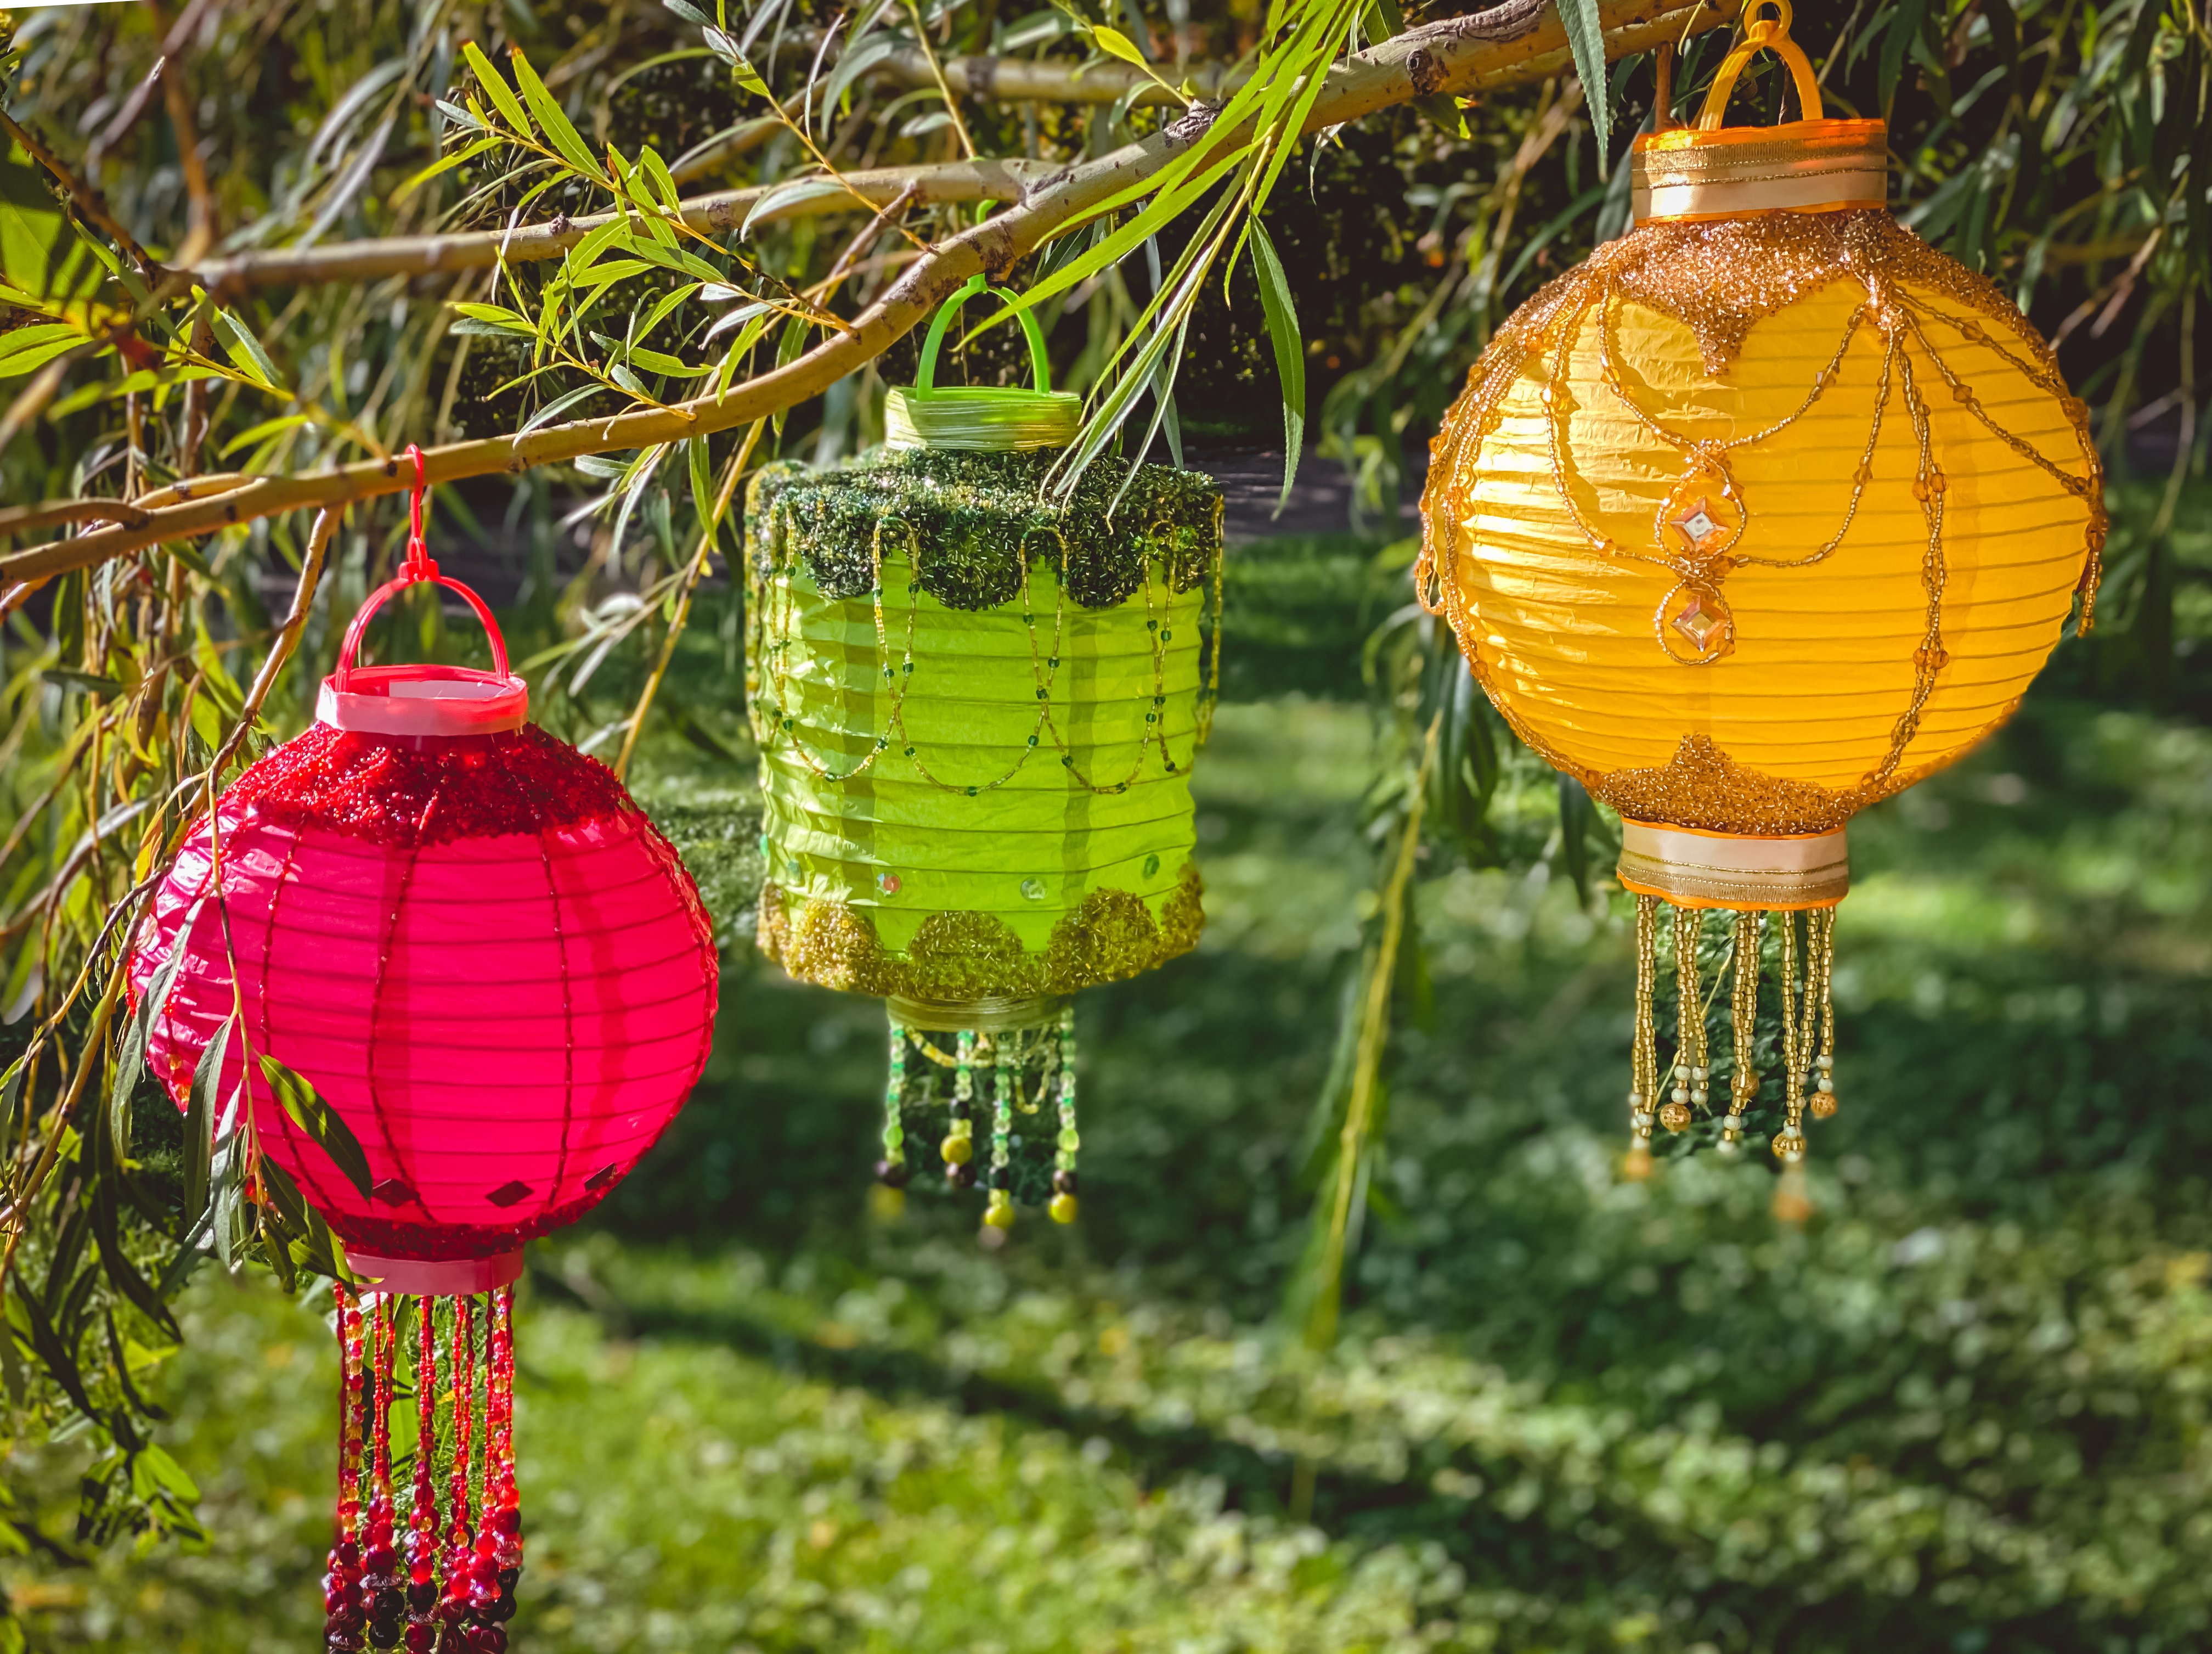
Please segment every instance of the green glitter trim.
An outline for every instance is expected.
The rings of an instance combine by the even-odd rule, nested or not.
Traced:
[[[790,460],[764,466],[748,488],[744,530],[761,579],[797,556],[826,598],[866,596],[873,581],[873,544],[879,523],[893,519],[913,531],[921,588],[945,607],[970,611],[995,608],[1019,597],[1024,556],[1051,563],[1070,597],[1087,610],[1115,607],[1139,589],[1147,561],[1164,558],[1175,591],[1188,591],[1209,579],[1221,545],[1222,495],[1211,477],[1165,466],[1142,466],[1111,519],[1106,513],[1125,472],[1109,460],[1093,464],[1064,506],[1044,501],[1041,487],[1055,453],[881,449],[822,471]]]

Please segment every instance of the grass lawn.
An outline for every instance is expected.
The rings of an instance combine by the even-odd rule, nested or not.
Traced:
[[[666,1142],[585,1230],[535,1249],[521,1320],[519,1435],[528,1545],[515,1646],[527,1651],[2183,1651],[2212,1643],[2206,1423],[2212,1410],[2212,733],[2049,692],[1970,762],[1853,825],[1856,887],[1838,924],[1839,1116],[1813,1129],[1813,1221],[1777,1226],[1770,1159],[1675,1161],[1644,1186],[1617,1182],[1632,976],[1622,905],[1587,912],[1547,873],[1432,869],[1418,897],[1437,1015],[1401,1034],[1381,1172],[1336,1354],[1299,1357],[1275,1323],[1309,1199],[1297,1183],[1370,865],[1358,820],[1375,740],[1365,709],[1289,694],[1224,707],[1198,775],[1210,930],[1197,956],[1085,999],[1084,1220],[1066,1232],[1029,1213],[996,1256],[971,1241],[981,1202],[917,1194],[896,1223],[866,1215],[884,1026],[878,1005],[791,985],[734,952],[710,1073]],[[207,1272],[192,1290],[164,1439],[203,1487],[213,1545],[69,1571],[23,1557],[0,1566],[40,1646],[150,1651],[296,1651],[319,1645],[319,1574],[333,1469],[334,1359],[320,1310]],[[742,885],[750,829],[726,832],[718,875]]]

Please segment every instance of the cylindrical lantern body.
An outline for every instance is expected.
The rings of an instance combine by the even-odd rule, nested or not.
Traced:
[[[872,994],[942,1003],[1056,995],[1140,972],[1195,946],[1202,924],[1188,775],[1209,705],[1204,613],[1218,594],[1219,496],[1205,478],[1146,466],[1110,523],[1088,498],[1063,512],[1038,502],[1048,455],[890,451],[825,473],[771,466],[751,485],[747,517],[755,581],[750,678],[761,746],[768,876],[759,932],[763,947],[799,979]]]
[[[1019,1198],[1042,1202],[1062,1223],[1076,1216],[1075,1032],[1066,995],[1144,971],[1195,946],[1203,922],[1189,774],[1209,723],[1218,664],[1221,496],[1209,478],[1161,466],[1095,465],[1065,504],[1046,495],[1052,452],[888,447],[832,471],[771,465],[750,486],[746,517],[750,565],[749,679],[764,795],[761,946],[799,980],[886,998],[892,1030],[880,1177],[895,1202],[911,1171],[907,1122],[950,1111],[939,1155],[953,1187],[987,1187],[986,1241],[1001,1239]],[[1045,1130],[1024,1140],[1013,1120],[1050,1104]],[[1015,401],[1034,424],[1055,409]]]
[[[2085,408],[2068,392],[2049,348],[2001,291],[1899,227],[1883,207],[1883,123],[1821,119],[1816,78],[1788,34],[1788,5],[1759,0],[1695,129],[1675,126],[1638,139],[1632,161],[1637,227],[1538,293],[1492,338],[1433,444],[1418,582],[1425,602],[1449,618],[1482,687],[1522,739],[1623,816],[1622,885],[1638,894],[1638,1011],[1631,1106],[1632,1172],[1648,1166],[1652,1125],[1685,1131],[1710,1112],[1733,1149],[1761,1091],[1750,1061],[1763,951],[1778,958],[1783,990],[1781,1158],[1802,1157],[1802,1116],[1834,1111],[1828,976],[1833,909],[1848,887],[1843,826],[1853,813],[1958,758],[2013,711],[2081,595],[2087,620],[2106,521]],[[1784,56],[1810,119],[1766,130],[1726,130],[1720,119],[1738,72],[1760,47]],[[1709,1060],[1701,982],[1728,960],[1736,1059],[1723,1070]],[[1662,1062],[1651,1006],[1662,953],[1673,952],[1683,1014],[1671,1062]]]
[[[682,864],[607,769],[531,726],[487,734],[407,736],[319,724],[249,769],[227,790],[165,879],[131,970],[138,993],[179,945],[185,958],[148,1041],[151,1066],[182,1104],[201,1054],[236,1005],[243,1009],[228,1048],[222,1095],[246,1079],[258,1140],[349,1245],[380,1259],[440,1262],[501,1257],[596,1205],[660,1134],[696,1079],[708,1050],[718,976],[709,925]],[[347,1124],[368,1156],[374,1187],[364,1197],[287,1115],[248,1054],[272,1056],[307,1079]]]

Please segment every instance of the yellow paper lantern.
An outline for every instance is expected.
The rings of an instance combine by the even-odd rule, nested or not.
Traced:
[[[1785,1031],[1777,1154],[1792,1166],[1804,1153],[1802,1115],[1833,1112],[1832,1034],[1826,995],[1833,909],[1848,887],[1844,825],[1853,813],[1956,760],[2012,713],[2081,596],[2087,625],[2106,520],[2087,416],[2035,329],[1996,288],[1902,228],[1886,209],[1884,123],[1823,119],[1819,89],[1778,0],[1761,0],[1692,128],[1662,122],[1632,154],[1636,226],[1522,306],[1487,347],[1433,444],[1419,580],[1425,601],[1449,617],[1482,686],[1521,738],[1623,816],[1622,884],[1638,894],[1639,982],[1629,1170],[1649,1168],[1651,1131],[1719,1115],[1723,1147],[1739,1144],[1760,1086],[1748,1059],[1762,936],[1779,929]],[[1682,1005],[1694,1006],[1709,911],[1733,910],[1737,1053],[1722,1102],[1700,1015],[1682,1019],[1670,1078],[1661,1071],[1654,1012],[1662,903],[1671,903]],[[1789,64],[1807,119],[1765,129],[1724,129],[1720,118],[1742,66],[1764,46]]]

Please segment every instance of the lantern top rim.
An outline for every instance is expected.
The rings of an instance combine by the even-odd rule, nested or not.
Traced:
[[[1763,127],[1676,127],[1638,137],[1631,154],[1632,210],[1635,224],[1720,221],[1780,212],[1818,212],[1887,209],[1887,131],[1883,120],[1820,119]]]
[[[519,730],[528,720],[528,685],[520,675],[431,664],[411,664],[356,668],[324,678],[318,701],[317,721],[355,733],[406,736],[459,736],[495,734]]]

